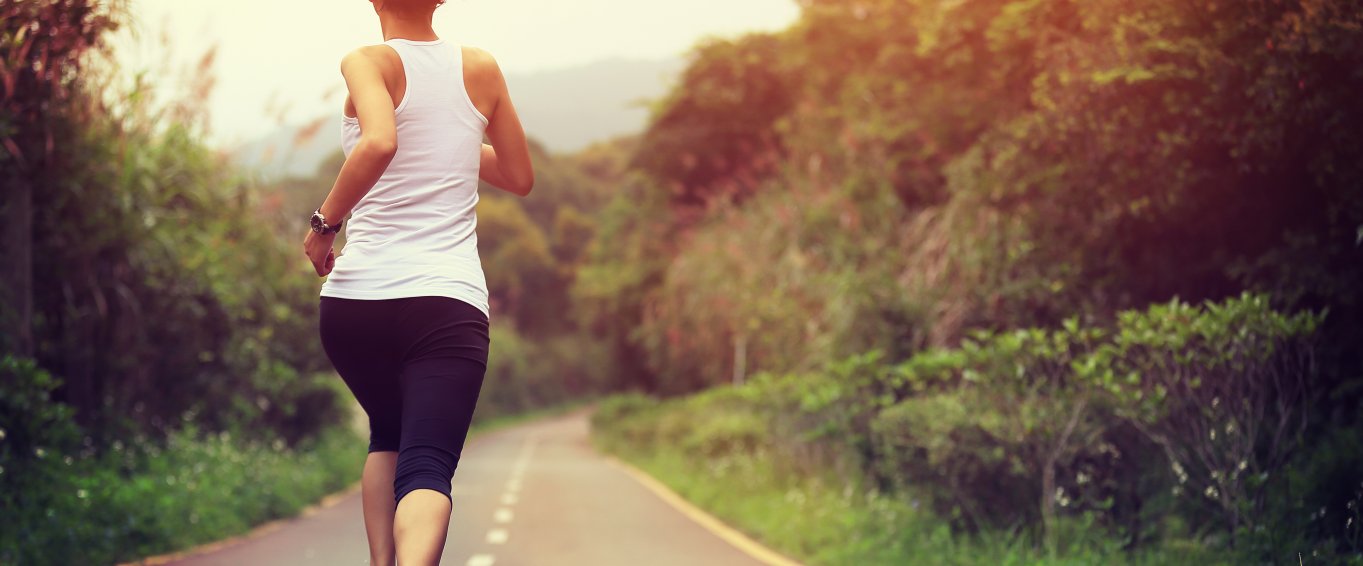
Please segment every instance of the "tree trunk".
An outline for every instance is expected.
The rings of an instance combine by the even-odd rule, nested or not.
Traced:
[[[33,220],[32,199],[32,184],[19,172],[6,167],[3,190],[0,190],[0,350],[26,357],[33,356],[32,312],[33,308],[32,229]]]
[[[736,334],[734,338],[734,358],[732,379],[733,385],[742,385],[746,379],[747,353],[747,340],[746,335],[740,334]]]
[[[1056,496],[1055,467],[1054,457],[1046,463],[1042,471],[1042,486],[1041,509],[1044,546],[1049,556],[1054,556],[1056,550],[1055,513]]]

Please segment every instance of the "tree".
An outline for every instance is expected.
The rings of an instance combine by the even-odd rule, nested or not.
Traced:
[[[752,34],[735,41],[714,41],[700,46],[678,85],[652,120],[635,153],[632,164],[653,176],[672,192],[674,204],[691,207],[699,206],[716,197],[743,197],[755,191],[757,183],[774,169],[780,158],[781,147],[776,129],[778,120],[789,113],[793,102],[792,75],[784,65],[783,53],[789,44],[781,35]]]
[[[104,33],[117,27],[118,10],[96,0],[13,0],[0,5],[0,146],[0,227],[0,316],[0,341],[0,348],[31,356],[34,347],[32,326],[33,304],[33,190],[49,182],[53,174],[69,156],[61,154],[54,144],[54,129],[61,126],[53,114],[67,101],[86,52],[101,46]]]

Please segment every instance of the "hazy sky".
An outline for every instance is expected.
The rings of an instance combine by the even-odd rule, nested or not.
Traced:
[[[300,123],[338,109],[345,98],[338,64],[343,55],[357,46],[382,42],[377,18],[368,0],[131,0],[133,22],[116,43],[125,71],[157,69],[158,87],[170,92],[184,85],[183,72],[216,43],[216,87],[209,102],[213,142],[226,146],[273,131],[277,124],[265,111],[271,99],[290,108],[290,121]],[[450,0],[436,12],[435,31],[445,39],[488,49],[509,74],[568,67],[611,58],[660,58],[682,54],[706,36],[732,37],[747,31],[782,29],[795,20],[799,11],[793,0]],[[171,70],[159,69],[168,55],[161,36],[169,41]]]

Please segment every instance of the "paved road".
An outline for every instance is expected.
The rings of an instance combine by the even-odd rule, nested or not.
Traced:
[[[559,565],[627,566],[756,565],[762,564],[686,517],[621,469],[601,457],[589,446],[587,414],[581,413],[523,425],[476,438],[466,448],[453,482],[454,509],[442,565],[468,566]],[[358,491],[308,516],[284,522],[277,528],[209,553],[171,563],[179,565],[340,565],[369,563]]]

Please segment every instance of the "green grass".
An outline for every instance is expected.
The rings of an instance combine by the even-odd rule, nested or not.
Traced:
[[[363,442],[353,430],[339,426],[325,431],[310,441],[289,449],[281,443],[244,442],[227,434],[199,435],[191,429],[173,433],[165,447],[116,445],[104,455],[79,458],[48,454],[54,460],[41,487],[16,495],[15,507],[6,511],[8,527],[0,535],[0,563],[29,564],[91,564],[116,562],[169,552],[245,533],[262,522],[294,515],[326,495],[348,486],[358,478],[364,456]]]
[[[946,521],[923,509],[909,496],[887,495],[853,487],[831,475],[825,478],[789,473],[760,449],[741,455],[704,456],[686,452],[679,444],[655,443],[644,449],[624,445],[608,424],[604,430],[593,429],[593,440],[600,448],[626,460],[663,482],[688,500],[772,548],[811,565],[894,565],[917,564],[966,565],[1187,565],[1209,566],[1231,562],[1194,544],[1168,543],[1161,547],[1128,554],[1115,542],[1080,524],[1066,524],[1055,554],[1040,550],[1025,537],[1005,532],[987,532],[972,536],[953,533]]]

